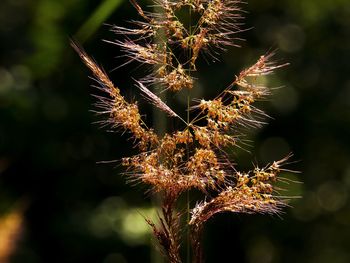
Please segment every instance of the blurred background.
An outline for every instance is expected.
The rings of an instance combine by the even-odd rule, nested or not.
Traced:
[[[132,154],[131,142],[124,136],[101,129],[95,123],[98,119],[91,111],[94,100],[90,95],[94,90],[87,70],[69,45],[69,38],[76,38],[85,48],[106,70],[128,99],[134,99],[137,92],[130,77],[139,77],[145,72],[135,64],[111,71],[123,62],[118,47],[100,41],[116,39],[107,24],[127,25],[126,21],[139,18],[128,0],[1,0],[0,6],[0,262],[22,263],[89,262],[115,263],[138,262],[162,262],[156,255],[148,226],[144,223],[143,216],[153,217],[156,211],[149,196],[145,194],[146,187],[127,185],[117,162],[97,163],[101,161],[113,161]],[[196,96],[208,99],[228,85],[237,73],[271,48],[278,49],[277,59],[292,64],[269,79],[269,86],[277,87],[271,100],[261,105],[273,118],[262,129],[248,132],[251,142],[247,152],[237,151],[235,157],[241,169],[248,169],[257,163],[261,165],[294,152],[293,160],[298,162],[289,166],[303,173],[285,176],[302,183],[287,184],[285,194],[303,197],[292,201],[282,216],[252,216],[225,214],[217,216],[208,222],[204,236],[205,255],[208,262],[286,263],[291,262],[343,263],[350,262],[350,212],[349,201],[350,177],[350,5],[348,0],[272,0],[266,1],[250,0],[246,6],[246,27],[252,29],[240,35],[246,39],[241,49],[231,48],[220,57],[220,63],[200,63]],[[150,122],[153,109],[140,102]],[[170,95],[169,100],[181,108],[181,97]],[[151,2],[141,1],[143,7]]]

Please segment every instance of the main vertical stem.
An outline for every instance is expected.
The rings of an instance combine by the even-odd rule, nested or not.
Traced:
[[[189,226],[190,218],[190,194],[188,190],[187,193],[186,197],[187,211],[187,217],[186,221],[187,227],[187,239],[186,256],[187,254],[186,262],[189,263],[190,263],[190,230]],[[191,122],[190,121],[189,111],[190,103],[190,95],[188,90],[187,101],[187,123]],[[187,160],[189,160],[189,149],[187,145]]]
[[[191,243],[190,236],[190,230],[189,226],[190,218],[190,194],[188,190],[187,192],[186,200],[187,208],[187,217],[186,221],[187,231],[187,243],[186,256],[187,254],[186,262],[189,263],[190,263],[190,241]],[[187,94],[187,122],[189,125],[190,121],[190,92],[188,89]],[[189,34],[192,35],[192,17],[191,6],[189,9]],[[191,59],[192,55],[192,51],[190,47],[189,52],[189,59]],[[189,160],[189,149],[187,145],[187,160]],[[191,69],[190,67],[189,74],[190,75],[191,73]],[[188,127],[187,127],[188,129],[190,128]]]

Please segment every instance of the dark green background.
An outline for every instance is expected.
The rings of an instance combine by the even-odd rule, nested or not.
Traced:
[[[122,63],[118,47],[102,42],[101,39],[113,40],[115,36],[101,23],[125,25],[127,20],[139,18],[129,1],[47,0],[1,0],[0,6],[0,214],[6,215],[18,202],[26,202],[25,227],[11,262],[101,262],[105,263],[146,262],[161,262],[150,248],[150,237],[141,216],[152,213],[152,203],[143,186],[132,187],[126,184],[117,163],[95,164],[99,161],[114,160],[132,154],[131,142],[124,136],[101,129],[94,122],[100,119],[90,112],[94,99],[89,95],[94,92],[86,69],[69,45],[70,36],[78,39],[92,56],[109,71]],[[287,185],[287,195],[302,195],[301,199],[293,201],[282,217],[233,215],[229,214],[219,215],[208,223],[205,234],[205,252],[208,262],[288,263],[292,262],[343,263],[350,262],[350,211],[349,207],[350,169],[350,5],[348,0],[251,0],[246,7],[246,28],[254,28],[240,35],[246,39],[241,49],[231,48],[220,57],[221,63],[200,64],[196,94],[200,97],[209,98],[226,86],[237,73],[271,48],[278,48],[277,58],[292,64],[272,77],[271,85],[275,87],[283,85],[263,107],[273,118],[260,131],[249,131],[250,153],[240,151],[234,156],[242,169],[247,169],[253,163],[262,164],[283,157],[292,151],[297,162],[290,167],[303,172],[293,178],[304,183]],[[144,74],[144,69],[133,65],[110,72],[110,76],[127,98],[134,99],[136,91],[130,78]],[[181,99],[168,94],[168,99],[181,108]],[[153,110],[142,102],[149,121]]]

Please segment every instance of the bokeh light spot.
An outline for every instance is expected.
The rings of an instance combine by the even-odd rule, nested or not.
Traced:
[[[282,114],[288,114],[292,112],[296,109],[298,104],[299,98],[297,91],[292,87],[287,85],[274,94],[273,101],[272,99],[271,104]]]
[[[11,72],[15,80],[14,87],[15,88],[19,90],[24,90],[30,87],[32,77],[31,76],[31,72],[29,68],[23,65],[15,65],[15,66],[11,68]]]
[[[262,237],[261,238],[257,238],[251,245],[249,248],[248,253],[248,262],[251,263],[269,263],[274,262],[274,261],[276,257],[276,251],[274,246],[271,241],[266,238]]]
[[[305,34],[299,25],[288,25],[283,27],[282,27],[277,34],[277,38],[278,44],[280,49],[286,52],[290,52],[291,53],[299,51],[304,45],[305,39]]]
[[[109,197],[102,202],[91,215],[88,221],[88,226],[91,233],[97,237],[104,238],[102,237],[113,236],[116,232],[124,242],[132,246],[150,243],[151,227],[146,223],[145,218],[156,221],[157,214],[155,208],[145,207],[128,207],[125,201],[120,197]]]
[[[315,219],[320,215],[321,209],[317,199],[317,194],[311,191],[309,191],[303,193],[302,199],[300,199],[300,201],[293,205],[293,209],[291,210],[295,218],[301,221],[311,221]]]
[[[4,68],[0,68],[0,95],[3,94],[7,93],[11,88],[14,83],[14,79],[12,75],[9,71]]]
[[[346,204],[347,198],[347,193],[345,188],[344,185],[339,182],[335,181],[330,181],[321,185],[318,189],[317,194],[319,203],[321,207],[325,210],[330,212],[334,212],[340,209]]]

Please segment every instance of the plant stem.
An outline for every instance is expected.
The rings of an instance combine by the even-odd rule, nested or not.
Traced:
[[[187,214],[186,222],[187,228],[187,242],[186,253],[187,257],[186,262],[189,263],[190,263],[190,230],[189,226],[190,218],[190,194],[188,190],[187,193],[186,198],[186,202],[187,208],[186,206]],[[191,122],[190,121],[189,106],[190,108],[190,95],[188,90],[187,101],[187,123]],[[187,145],[187,160],[189,160],[189,149]]]
[[[186,263],[190,263],[190,241],[191,243],[190,236],[190,229],[189,225],[190,219],[190,194],[188,190],[187,193],[186,200],[187,208],[186,206],[187,212],[187,217],[186,221],[187,231],[187,243],[186,256],[187,254]],[[190,117],[190,91],[188,88],[187,93],[187,124],[188,124],[187,128],[189,129]],[[192,35],[192,12],[190,7],[189,10],[189,34]],[[189,148],[187,144],[187,161],[189,161]],[[190,47],[189,52],[189,58],[193,57],[192,56],[192,50]],[[188,74],[191,75],[191,69],[192,71],[191,67]]]

